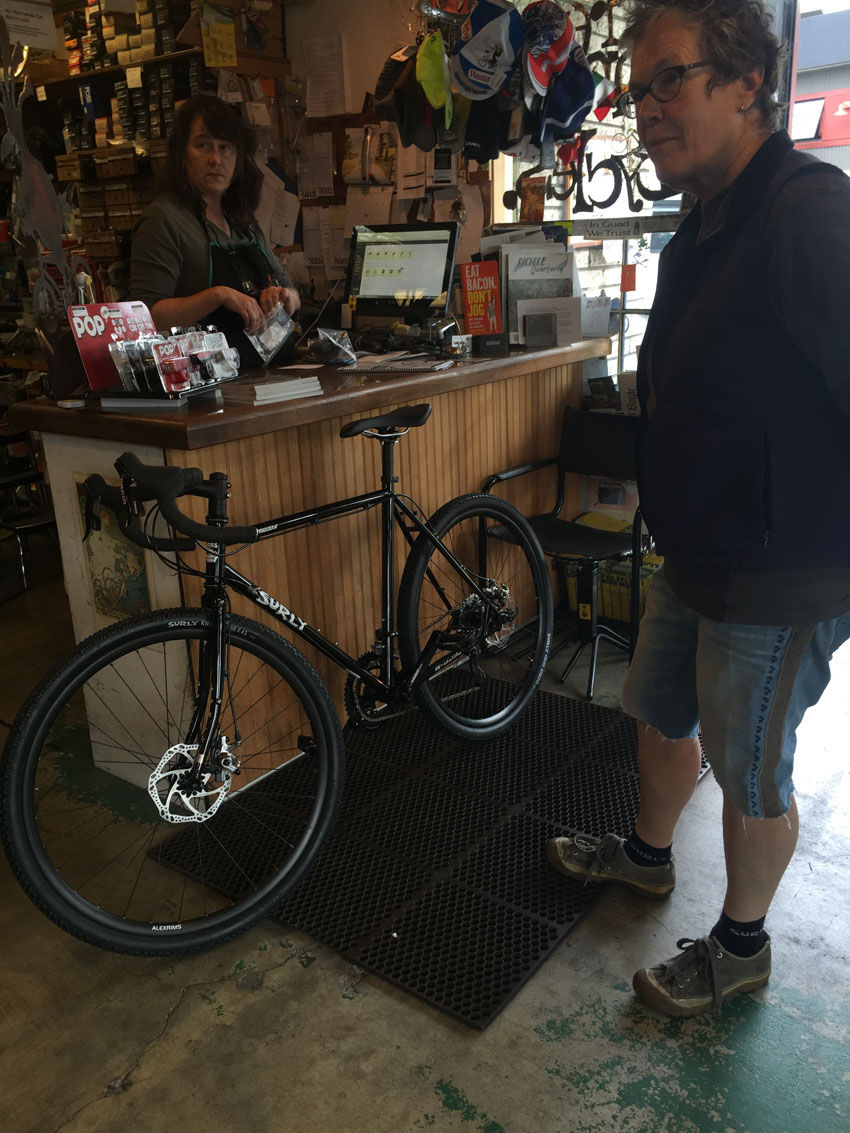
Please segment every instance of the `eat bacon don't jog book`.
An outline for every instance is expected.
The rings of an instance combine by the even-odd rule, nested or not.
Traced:
[[[499,283],[499,267],[495,261],[484,261],[460,264],[464,310],[465,330],[468,335],[502,334],[502,308]]]

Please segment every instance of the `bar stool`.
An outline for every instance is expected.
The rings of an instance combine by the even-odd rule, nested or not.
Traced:
[[[16,540],[23,590],[28,589],[25,554],[30,536],[37,533],[46,533],[58,545],[55,517],[48,487],[38,466],[35,450],[30,433],[10,433],[0,429],[0,541],[12,539]]]

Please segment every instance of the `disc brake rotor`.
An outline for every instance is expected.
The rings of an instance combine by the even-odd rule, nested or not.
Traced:
[[[213,816],[226,798],[232,782],[232,772],[237,769],[230,755],[226,739],[222,737],[222,756],[216,778],[210,771],[202,774],[200,782],[188,787],[187,783],[197,751],[197,745],[176,744],[167,751],[148,779],[148,792],[163,819],[171,823],[194,822],[205,822]]]

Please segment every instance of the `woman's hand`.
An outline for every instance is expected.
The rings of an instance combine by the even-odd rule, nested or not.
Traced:
[[[246,330],[253,333],[257,330],[263,320],[263,309],[257,301],[241,292],[229,287],[223,286],[218,288],[220,295],[220,305],[240,315],[243,319]],[[263,292],[260,298],[262,298],[267,292]]]
[[[268,315],[279,302],[287,313],[291,316],[301,307],[300,296],[295,288],[271,286],[262,291],[259,300],[263,312]]]

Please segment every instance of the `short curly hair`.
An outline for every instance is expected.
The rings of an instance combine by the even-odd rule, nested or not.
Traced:
[[[630,50],[643,38],[658,18],[669,13],[678,15],[697,29],[701,37],[705,57],[713,60],[716,76],[710,84],[724,85],[747,73],[763,67],[764,81],[753,104],[766,131],[774,131],[779,125],[781,108],[775,97],[779,84],[780,64],[785,47],[772,32],[773,15],[761,0],[630,0],[627,9],[627,23],[621,38],[622,45]]]

